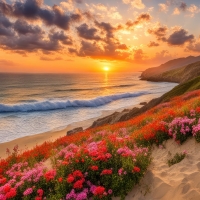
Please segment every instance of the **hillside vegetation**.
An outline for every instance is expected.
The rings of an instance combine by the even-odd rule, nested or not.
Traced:
[[[128,110],[125,110],[121,112],[116,112],[112,114],[102,118],[100,118],[93,122],[91,128],[93,128],[108,124],[113,124],[119,122],[125,121],[137,116],[156,106],[161,103],[167,102],[168,101],[172,98],[183,94],[187,92],[200,89],[200,76],[198,77],[197,77],[184,83],[178,85],[171,90],[160,97],[152,100],[142,107],[140,108],[134,107],[133,109],[126,111]],[[190,77],[192,76],[187,76]]]
[[[157,67],[149,68],[146,70],[141,74],[141,78],[142,80],[157,81],[163,81],[178,82],[182,82],[177,78],[181,78],[180,77],[176,78],[176,76],[173,76],[173,79],[167,78],[169,79],[163,79],[167,76],[163,76],[163,77],[160,75],[171,70],[175,70],[180,68],[191,64],[196,62],[200,61],[200,56],[196,57],[191,56],[184,58],[180,58],[173,60],[171,60]],[[187,80],[189,80],[188,78]]]
[[[29,200],[40,200],[44,199],[51,200],[65,199],[74,200],[84,200],[92,198],[95,200],[110,200],[114,197],[118,196],[124,199],[128,192],[132,190],[140,181],[145,174],[151,161],[151,150],[154,145],[161,146],[165,140],[172,139],[180,145],[188,139],[193,137],[197,142],[200,142],[200,89],[174,98],[169,102],[161,104],[136,117],[124,122],[120,122],[112,125],[103,126],[73,135],[61,138],[54,142],[49,142],[19,154],[17,145],[11,153],[7,150],[9,157],[4,160],[0,160],[0,197],[4,200],[11,199],[16,200],[20,199]],[[195,79],[190,82],[182,86],[182,90],[179,88],[180,93],[199,87],[198,79]],[[47,169],[44,162],[50,157],[52,161],[52,169]],[[172,92],[167,95],[168,98],[174,96]]]
[[[180,68],[168,71],[161,74],[155,75],[152,77],[152,81],[154,79],[156,81],[161,81],[172,82],[183,83],[192,79],[200,75],[200,62],[197,62],[190,64]]]

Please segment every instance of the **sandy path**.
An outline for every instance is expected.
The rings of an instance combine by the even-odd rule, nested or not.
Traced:
[[[170,140],[166,142],[164,149],[159,149],[156,147],[153,151],[153,160],[148,170],[140,184],[140,186],[137,186],[127,195],[126,200],[200,200],[200,144],[196,143],[194,139],[190,139],[181,146],[177,145],[174,141]],[[183,152],[185,149],[188,153],[188,154],[183,161],[170,167],[168,167],[167,161],[170,157],[170,153],[173,155],[178,152]],[[118,199],[117,197],[113,199]]]

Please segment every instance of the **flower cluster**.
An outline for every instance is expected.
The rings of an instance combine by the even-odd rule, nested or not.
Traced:
[[[192,135],[192,128],[196,120],[196,118],[193,118],[191,119],[186,116],[184,117],[180,117],[173,119],[173,121],[168,125],[169,129],[169,133],[168,131],[169,136],[173,137],[174,140],[181,144],[185,141],[186,141],[187,138]]]

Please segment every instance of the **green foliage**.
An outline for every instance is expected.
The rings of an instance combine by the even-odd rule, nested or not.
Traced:
[[[200,89],[200,76],[198,77],[197,77],[187,82],[181,84],[173,88],[173,89],[166,93],[161,97],[162,101],[163,102],[168,101],[172,98],[176,96],[179,96],[187,92],[195,90]]]
[[[173,158],[168,160],[168,165],[169,167],[180,162],[185,158],[186,154],[184,153],[176,153]]]
[[[195,136],[195,140],[199,143],[200,143],[200,133],[197,133]]]

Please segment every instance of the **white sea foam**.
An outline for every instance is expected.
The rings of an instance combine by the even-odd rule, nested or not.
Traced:
[[[9,104],[0,104],[0,113],[11,112],[24,112],[43,111],[54,110],[61,109],[65,109],[71,107],[96,107],[104,105],[120,99],[134,97],[138,97],[146,94],[150,94],[149,92],[145,91],[142,92],[126,93],[112,95],[104,96],[88,100],[53,100],[39,101],[30,103],[26,103],[14,104],[13,105]]]

